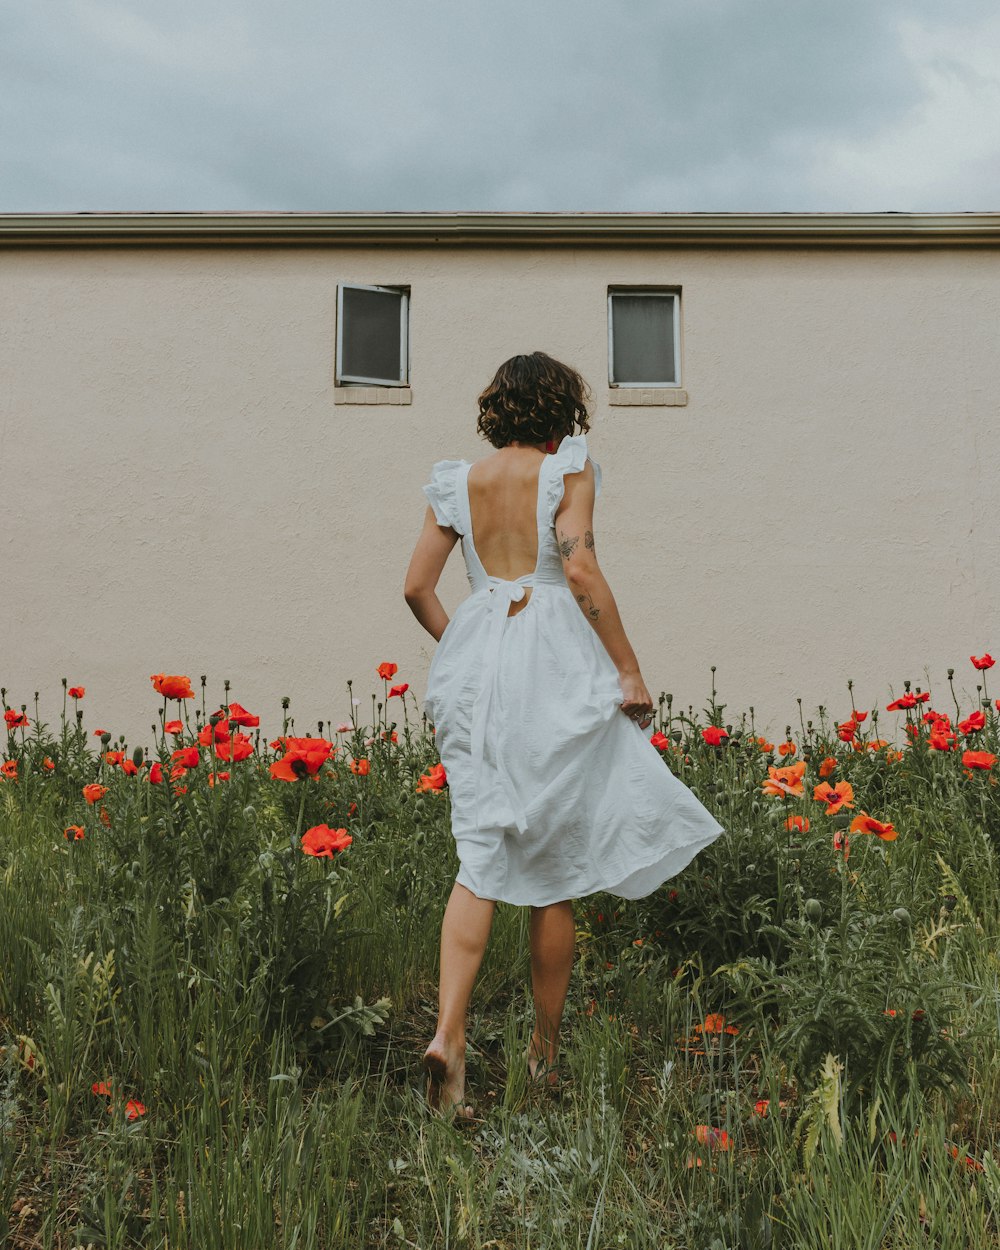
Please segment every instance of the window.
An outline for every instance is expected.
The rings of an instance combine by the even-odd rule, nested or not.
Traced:
[[[351,383],[382,386],[408,386],[408,318],[409,288],[397,288],[341,284],[338,289],[336,384]]]
[[[608,313],[609,384],[613,387],[637,387],[648,388],[680,386],[679,365],[679,290],[633,288],[609,288]]]

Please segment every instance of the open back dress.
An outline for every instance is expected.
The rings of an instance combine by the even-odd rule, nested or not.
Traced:
[[[451,823],[461,867],[456,880],[481,898],[521,905],[541,906],[602,891],[630,899],[643,897],[686,867],[696,854],[724,832],[724,827],[672,772],[639,724],[621,710],[623,696],[617,669],[567,584],[555,532],[555,514],[563,496],[565,474],[582,471],[588,457],[585,435],[568,435],[540,464],[537,495],[538,554],[534,571],[510,581],[487,573],[475,549],[467,483],[471,461],[443,460],[433,464],[430,482],[422,488],[440,525],[450,527],[460,536],[471,592],[454,611],[432,658],[423,710],[432,723],[451,798]],[[511,602],[523,600],[526,586],[533,588],[527,605],[508,617]],[[597,494],[601,493],[601,467],[592,460]]]

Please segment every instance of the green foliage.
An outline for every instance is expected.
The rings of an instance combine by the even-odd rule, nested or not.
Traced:
[[[963,771],[959,754],[932,751],[920,724],[900,761],[805,725],[794,753],[806,766],[801,795],[767,795],[769,768],[788,764],[740,725],[713,745],[692,716],[670,715],[660,724],[662,758],[717,816],[727,832],[648,898],[630,902],[605,894],[577,902],[578,950],[563,1023],[565,1090],[551,1097],[524,1079],[522,1053],[532,1026],[526,910],[498,907],[468,1026],[467,1077],[480,1120],[464,1134],[426,1114],[418,1056],[433,1032],[440,919],[456,870],[448,790],[421,792],[417,780],[438,762],[432,735],[390,722],[379,703],[372,731],[353,723],[317,776],[283,782],[269,768],[281,750],[256,740],[249,758],[220,764],[202,744],[200,764],[172,779],[173,752],[205,729],[202,711],[174,742],[161,733],[153,753],[86,739],[80,724],[15,730],[7,740],[18,778],[0,780],[0,1233],[14,1244],[327,1247],[448,1245],[481,1250],[592,1247],[753,1250],[833,1245],[815,1207],[831,1212],[841,1244],[904,1247],[926,1241],[977,1250],[1000,1245],[997,1224],[998,959],[997,788],[988,774]],[[353,843],[329,859],[303,853],[302,834],[320,824],[347,829]],[[831,815],[814,795],[824,758],[837,761],[829,780],[853,786],[853,805]],[[862,809],[895,826],[895,840],[849,829]],[[993,713],[975,746],[997,747]],[[109,788],[93,807],[81,795],[91,781]],[[707,722],[724,726],[713,692]],[[70,824],[85,827],[82,840],[62,836]],[[139,767],[132,775],[104,751]],[[129,1119],[126,1098],[145,1106]]]

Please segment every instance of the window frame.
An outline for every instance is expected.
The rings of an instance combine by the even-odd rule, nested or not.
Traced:
[[[680,304],[681,288],[677,286],[617,286],[608,286],[607,306],[608,326],[608,384],[610,388],[647,390],[663,388],[683,389],[680,349]],[[613,377],[614,361],[613,299],[617,296],[670,298],[673,302],[673,356],[675,367],[675,378],[671,381],[619,381]]]
[[[335,386],[349,385],[392,387],[410,387],[409,333],[408,328],[410,293],[410,286],[388,286],[346,282],[337,284],[337,323],[335,369]],[[342,372],[344,320],[343,294],[346,289],[372,291],[400,296],[400,355],[402,379],[369,378],[358,375],[348,375]]]

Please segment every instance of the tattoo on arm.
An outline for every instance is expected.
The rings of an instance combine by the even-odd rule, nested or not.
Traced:
[[[561,553],[564,559],[568,559],[576,549],[580,541],[579,536],[572,536],[562,535],[558,537],[558,545]],[[589,528],[584,532],[584,545],[587,550],[595,551],[595,543],[593,533]]]
[[[559,537],[559,547],[562,557],[567,560],[571,556],[579,541],[579,536],[573,537]]]
[[[589,607],[583,608],[590,620],[596,621],[599,617],[601,611],[594,604],[592,598],[589,593],[581,593],[576,596],[577,602],[583,605],[585,601],[589,601]]]

